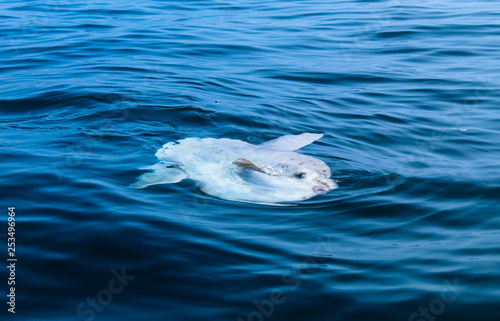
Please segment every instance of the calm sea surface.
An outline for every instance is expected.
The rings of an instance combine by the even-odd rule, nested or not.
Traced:
[[[0,274],[0,320],[100,321],[111,320],[212,320],[223,321],[382,320],[421,321],[500,320],[500,6],[494,1],[325,1],[236,0],[232,1],[38,1],[4,1],[0,6],[0,148],[2,167],[0,174]],[[154,153],[162,144],[188,137],[231,138],[257,144],[286,134],[325,133],[321,140],[301,150],[328,163],[341,188],[287,208],[231,202],[203,194],[193,180],[135,190],[126,187],[155,160]],[[7,222],[9,206],[15,206],[16,224],[15,315],[8,311]]]

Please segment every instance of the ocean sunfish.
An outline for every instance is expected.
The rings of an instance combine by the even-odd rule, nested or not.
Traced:
[[[259,145],[254,145],[238,140],[224,138],[220,139],[208,138],[188,138],[168,143],[158,150],[155,155],[161,162],[146,168],[153,171],[139,176],[136,182],[129,186],[133,188],[142,188],[152,185],[159,184],[176,183],[184,179],[191,179],[197,181],[202,191],[219,198],[233,201],[277,205],[281,202],[294,202],[308,199],[317,195],[326,193],[339,186],[331,179],[331,171],[327,164],[316,158],[295,152],[295,151],[321,138],[323,134],[304,133],[299,135],[286,135]]]

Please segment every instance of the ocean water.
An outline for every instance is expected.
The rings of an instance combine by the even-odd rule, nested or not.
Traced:
[[[1,173],[0,268],[1,320],[229,320],[246,321],[339,320],[388,321],[500,320],[500,302],[500,8],[495,1],[324,1],[235,0],[231,1],[47,1],[7,1],[0,4],[0,133]],[[142,172],[140,168],[155,163],[154,152],[165,143],[188,137],[230,138],[258,144],[285,134],[324,133],[325,137],[301,151],[327,162],[341,187],[288,208],[231,202],[203,194],[193,180],[135,190],[126,187]],[[15,207],[15,314],[9,312],[8,225],[8,207]]]

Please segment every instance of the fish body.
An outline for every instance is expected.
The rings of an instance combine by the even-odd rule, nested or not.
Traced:
[[[156,184],[175,183],[187,178],[200,182],[201,191],[219,198],[241,202],[276,204],[283,202],[294,202],[308,199],[318,194],[322,194],[338,187],[336,183],[330,178],[331,172],[328,166],[322,161],[313,157],[295,152],[295,150],[313,142],[324,135],[305,133],[300,135],[287,135],[259,145],[254,145],[238,140],[223,138],[219,139],[209,138],[188,138],[166,144],[156,152],[155,156],[161,161],[150,167],[154,172],[141,175],[131,187],[140,188]]]

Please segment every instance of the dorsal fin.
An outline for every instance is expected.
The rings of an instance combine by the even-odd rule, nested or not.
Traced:
[[[259,145],[262,148],[267,150],[284,151],[293,151],[301,148],[312,143],[320,138],[324,135],[322,134],[304,133],[299,135],[286,135],[264,143]]]

